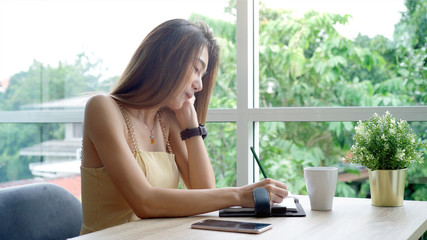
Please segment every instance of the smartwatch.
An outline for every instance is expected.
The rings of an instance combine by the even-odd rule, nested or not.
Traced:
[[[207,135],[207,130],[205,126],[206,125],[200,124],[199,125],[197,128],[187,129],[186,129],[180,133],[181,137],[181,138],[183,141],[192,137],[197,136],[202,136],[203,140]]]

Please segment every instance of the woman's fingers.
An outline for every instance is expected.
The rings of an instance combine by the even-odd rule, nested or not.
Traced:
[[[270,200],[275,203],[279,203],[283,201],[283,199],[287,197],[288,195],[287,187],[286,184],[283,183],[272,179],[266,179],[262,181],[262,182],[264,186],[268,191],[270,196]]]
[[[271,202],[276,203],[281,203],[285,197],[286,198],[288,195],[288,191],[286,190],[282,191],[281,189],[280,193],[269,192],[270,194],[270,198]]]
[[[282,202],[284,198],[288,196],[288,193],[286,184],[282,182],[271,179],[265,179],[261,181],[253,184],[247,185],[241,188],[241,193],[240,197],[241,201],[241,205],[244,207],[254,207],[253,191],[255,188],[262,187],[266,188],[269,193],[270,201],[273,203],[278,203]]]

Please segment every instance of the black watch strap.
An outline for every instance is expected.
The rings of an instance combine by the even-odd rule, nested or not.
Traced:
[[[271,216],[271,212],[270,201],[269,193],[267,189],[262,187],[258,187],[258,188],[253,189],[253,193],[255,208],[255,216],[258,217],[267,217]]]
[[[207,130],[205,126],[206,125],[200,124],[199,125],[197,128],[187,129],[186,129],[179,134],[181,134],[181,138],[183,141],[192,137],[197,136],[202,136],[203,140],[207,135]]]

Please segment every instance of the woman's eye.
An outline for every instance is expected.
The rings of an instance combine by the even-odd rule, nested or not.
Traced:
[[[200,72],[198,71],[200,70],[196,67],[194,67],[196,73]]]

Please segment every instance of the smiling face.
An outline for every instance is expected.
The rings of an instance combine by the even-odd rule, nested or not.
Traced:
[[[178,90],[167,100],[166,105],[170,108],[176,110],[181,109],[185,101],[194,101],[193,97],[195,93],[200,91],[203,89],[202,78],[206,73],[209,58],[208,51],[207,47],[203,47],[203,48],[199,56],[197,56],[194,60],[189,66],[188,72],[183,82]]]

